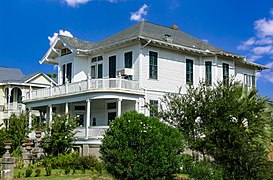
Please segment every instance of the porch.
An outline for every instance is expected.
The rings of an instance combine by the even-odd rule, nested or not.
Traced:
[[[68,83],[64,85],[62,85],[46,88],[35,90],[30,90],[30,91],[26,93],[26,98],[23,100],[27,102],[34,100],[38,100],[46,98],[52,98],[78,94],[89,92],[94,92],[104,90],[125,90],[130,92],[135,91],[139,91],[139,83],[136,81],[129,80],[120,78],[109,78],[107,79],[88,79],[83,81],[72,83]]]
[[[108,126],[110,121],[115,119],[115,117],[120,116],[122,113],[133,110],[139,111],[140,106],[139,103],[139,96],[133,99],[128,97],[118,98],[105,98],[105,96],[98,99],[88,99],[84,101],[69,102],[57,104],[52,104],[44,106],[36,107],[27,107],[32,111],[40,112],[40,117],[38,118],[40,122],[42,121],[49,126],[53,123],[54,119],[52,117],[53,113],[58,114],[68,114],[76,120],[78,125],[76,129],[75,142],[79,141],[92,142],[92,140],[101,140],[109,126]],[[30,129],[32,126],[32,113],[29,113],[29,123]]]

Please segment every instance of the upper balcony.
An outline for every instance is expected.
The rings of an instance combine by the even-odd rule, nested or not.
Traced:
[[[52,98],[57,97],[73,95],[77,95],[77,94],[90,92],[101,91],[113,90],[113,91],[117,90],[122,91],[123,90],[134,92],[136,93],[139,92],[139,82],[125,79],[117,78],[110,78],[108,79],[88,79],[83,81],[72,83],[68,83],[64,85],[54,86],[52,87],[35,90],[31,90],[30,92],[26,93],[26,98],[23,100],[26,101],[39,100],[52,97]]]

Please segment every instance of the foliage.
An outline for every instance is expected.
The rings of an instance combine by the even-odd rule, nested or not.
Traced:
[[[191,156],[187,154],[183,154],[182,157],[182,161],[181,172],[186,174],[190,174],[193,168],[193,165],[194,161],[192,157],[193,156]]]
[[[33,171],[31,168],[27,168],[25,174],[26,177],[30,177]]]
[[[14,114],[12,114],[8,120],[9,124],[8,128],[6,130],[5,139],[7,139],[11,140],[12,144],[11,148],[12,146],[11,152],[13,152],[18,156],[20,153],[20,148],[22,141],[28,137],[29,130],[28,127],[28,118],[27,116],[24,112],[20,114],[17,116]]]
[[[71,169],[70,168],[68,165],[67,167],[65,167],[64,171],[66,176],[67,175],[69,174]]]
[[[259,173],[267,162],[267,155],[272,139],[272,122],[271,112],[265,99],[257,94],[256,90],[245,89],[242,85],[231,80],[227,83],[218,82],[213,88],[208,87],[202,82],[197,88],[189,87],[185,95],[181,91],[177,94],[173,93],[166,95],[162,100],[163,103],[160,108],[159,116],[168,123],[178,128],[184,136],[188,143],[189,148],[200,152],[209,155],[214,158],[216,163],[223,166],[225,178],[230,179],[259,179]]]
[[[180,155],[184,147],[181,133],[176,129],[161,122],[156,118],[147,117],[134,111],[125,113],[120,117],[111,122],[110,127],[102,141],[103,143],[100,148],[101,158],[104,162],[108,172],[118,179],[163,179],[170,178],[175,173],[179,171],[181,160],[181,156]]]
[[[52,171],[52,167],[51,164],[47,164],[45,168],[46,172],[46,176],[51,176]]]
[[[46,154],[48,155],[52,155],[57,156],[57,155],[62,153],[64,154],[70,152],[72,148],[74,135],[76,134],[75,129],[77,125],[75,121],[72,117],[68,117],[67,115],[57,116],[58,115],[53,115],[53,121],[52,125],[48,130],[46,137],[45,135],[43,146]]]
[[[35,177],[40,177],[41,175],[41,170],[42,169],[38,168],[35,170]]]
[[[212,162],[204,161],[196,161],[192,168],[190,175],[190,179],[191,178],[195,180],[222,180],[223,178],[223,172],[221,168],[217,165]]]
[[[4,142],[7,138],[6,137],[6,131],[4,127],[3,126],[2,128],[3,124],[0,124],[0,157],[2,157],[2,155],[6,152]]]
[[[50,155],[41,159],[41,163],[45,166],[48,164],[50,164],[53,169],[64,169],[67,167],[74,169],[89,169],[96,168],[96,166],[100,166],[97,164],[99,163],[98,159],[94,156],[87,156],[83,157],[79,156],[77,152],[73,152],[73,153],[64,154],[60,154],[57,156]]]

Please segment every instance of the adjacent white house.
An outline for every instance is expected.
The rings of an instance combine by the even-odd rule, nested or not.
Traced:
[[[45,74],[40,72],[32,74],[26,76],[22,73],[20,69],[7,67],[0,67],[0,124],[8,125],[8,121],[6,121],[12,113],[17,115],[22,112],[26,110],[25,106],[22,102],[22,98],[23,99],[33,90],[49,87],[52,85],[56,85],[56,82]]]
[[[198,85],[200,80],[205,80],[211,85],[217,81],[233,76],[238,80],[250,87],[256,87],[255,73],[267,68],[266,67],[247,61],[245,57],[228,52],[207,43],[181,31],[175,25],[171,27],[166,27],[143,21],[99,42],[94,43],[74,38],[59,35],[39,63],[46,63],[58,66],[58,85],[47,88],[31,91],[29,95],[23,101],[29,109],[38,110],[47,114],[47,122],[52,123],[52,112],[61,114],[69,113],[73,116],[77,116],[79,120],[78,134],[76,134],[75,145],[83,155],[93,154],[97,154],[101,140],[105,131],[108,127],[109,122],[126,111],[135,110],[148,116],[153,115],[145,106],[146,103],[156,105],[160,102],[160,97],[167,92],[177,92],[180,87],[186,92],[186,88],[189,84]]]

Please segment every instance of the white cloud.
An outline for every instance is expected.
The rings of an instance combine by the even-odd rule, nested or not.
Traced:
[[[272,54],[273,50],[273,47],[270,45],[266,46],[261,46],[255,47],[251,50],[254,54],[259,55],[261,55]]]
[[[254,22],[254,27],[257,32],[257,35],[260,37],[273,36],[273,19],[268,19],[262,18],[264,19],[260,19]]]
[[[254,43],[255,45],[256,39],[255,37],[252,37],[247,40],[243,42],[241,42],[243,43],[236,48],[239,50],[245,50],[249,49],[249,47],[253,45]]]
[[[135,12],[131,12],[131,16],[130,20],[135,21],[140,21],[144,20],[143,16],[146,15],[147,15],[148,11],[146,10],[148,7],[145,3],[139,10]]]
[[[73,36],[69,31],[63,30],[59,30],[59,33],[54,33],[52,37],[48,36],[48,38],[50,46],[51,46],[55,39],[58,35],[62,35],[70,37],[74,37]]]
[[[263,38],[259,40],[257,40],[255,44],[258,45],[266,45],[273,44],[273,38],[271,37],[265,37],[267,38]]]
[[[66,2],[68,6],[75,7],[81,4],[85,4],[91,0],[65,0],[65,2]]]
[[[210,42],[206,39],[201,40],[204,41],[206,43]]]
[[[249,57],[246,59],[250,61],[253,62],[257,60],[262,58],[264,56],[259,55],[255,55],[251,54],[247,56]]]

